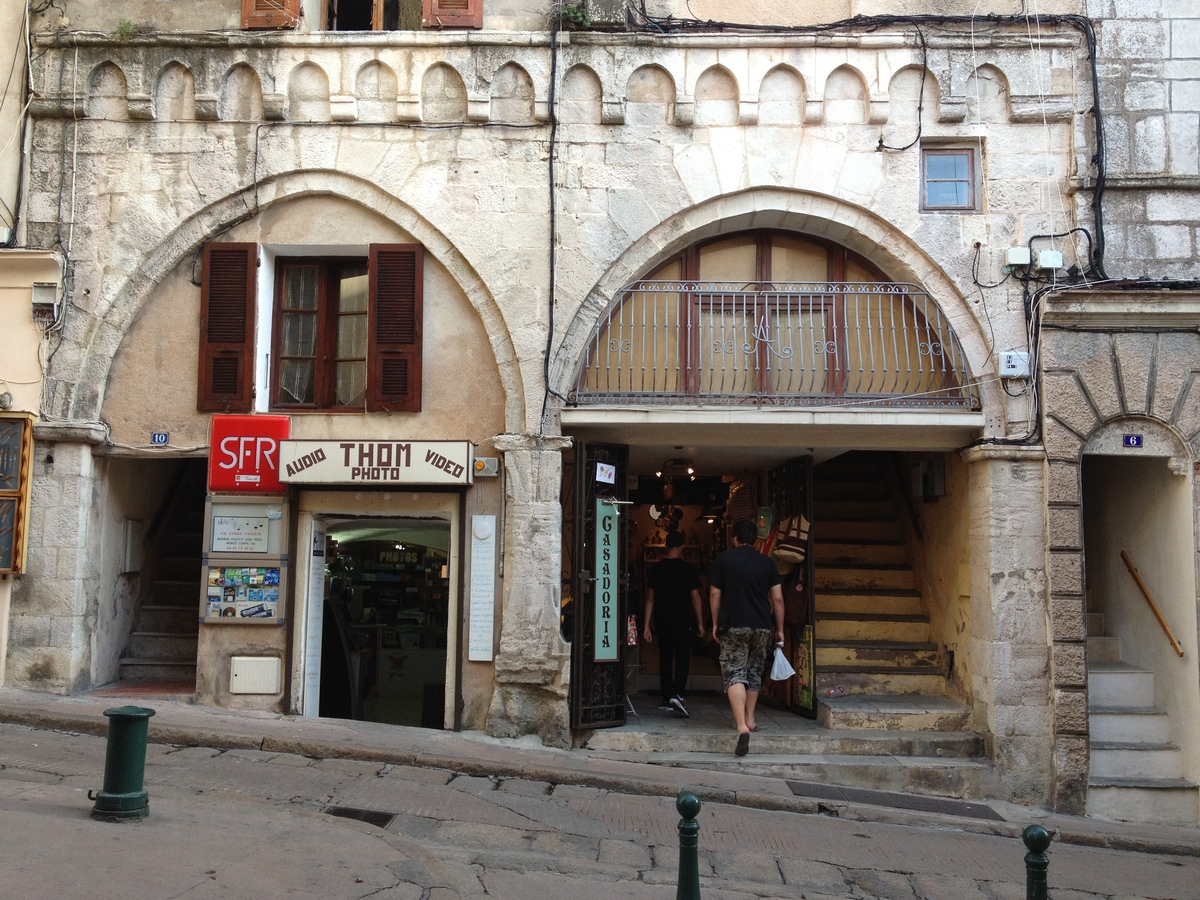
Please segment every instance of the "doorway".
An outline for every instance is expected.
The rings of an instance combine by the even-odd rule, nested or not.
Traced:
[[[311,495],[303,497],[300,529],[311,555],[298,591],[296,646],[303,649],[292,678],[300,683],[299,707],[305,715],[351,719],[424,728],[453,728],[458,668],[457,498],[450,495],[406,495],[408,502],[374,504],[388,509],[336,510],[338,495]]]

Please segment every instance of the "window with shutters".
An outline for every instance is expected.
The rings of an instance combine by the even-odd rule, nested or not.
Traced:
[[[242,27],[248,29],[275,29],[296,27],[300,20],[300,0],[242,0]]]
[[[418,30],[422,28],[482,28],[482,0],[331,0],[326,7],[327,18],[323,27],[331,31],[405,30]]]
[[[423,249],[419,245],[370,245],[367,257],[275,257],[272,305],[263,312],[264,332],[270,333],[270,347],[260,382],[269,385],[269,399],[257,407],[289,411],[318,410],[419,411],[421,396],[421,356]],[[200,410],[238,412],[252,409],[256,244],[213,244],[205,247],[202,293],[201,365],[198,404]]]

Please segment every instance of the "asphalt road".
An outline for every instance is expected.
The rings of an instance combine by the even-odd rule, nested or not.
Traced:
[[[151,815],[143,821],[113,824],[92,820],[87,792],[102,787],[106,741],[96,737],[0,724],[0,897],[25,898],[374,898],[420,900],[484,897],[521,899],[674,898],[678,867],[677,813],[672,799],[510,778],[485,778],[436,769],[253,751],[149,745],[145,775]],[[852,821],[706,802],[699,817],[701,890],[705,900],[759,897],[963,900],[1025,900],[1024,845],[1012,838],[970,833],[951,828]],[[1051,900],[1200,898],[1200,859],[1055,844],[1051,847],[1049,878]],[[383,826],[328,814],[331,807],[381,812]]]

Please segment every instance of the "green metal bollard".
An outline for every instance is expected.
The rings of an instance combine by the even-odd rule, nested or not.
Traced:
[[[143,788],[143,783],[148,731],[148,719],[156,713],[153,709],[128,706],[106,710],[104,714],[109,720],[103,790],[89,792],[88,797],[95,802],[91,815],[95,818],[107,821],[118,821],[143,818],[148,815],[148,794]]]
[[[696,818],[701,808],[701,802],[695,794],[682,790],[677,797],[676,807],[682,818],[678,825],[680,841],[679,852],[679,873],[676,900],[700,900],[698,853],[698,840],[700,828]]]
[[[1044,827],[1035,824],[1025,828],[1022,834],[1023,841],[1029,851],[1025,856],[1027,889],[1026,900],[1047,900],[1048,880],[1047,876],[1049,861],[1045,853],[1051,842],[1051,836]]]

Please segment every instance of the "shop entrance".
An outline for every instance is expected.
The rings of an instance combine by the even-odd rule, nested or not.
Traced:
[[[305,495],[302,503],[301,538],[311,550],[304,578],[298,580],[298,605],[305,608],[297,623],[296,645],[302,649],[300,705],[304,714],[430,728],[454,728],[454,699],[457,695],[456,560],[455,534],[457,499],[442,495],[411,495],[413,502],[393,515],[354,515],[333,508],[339,495]]]

